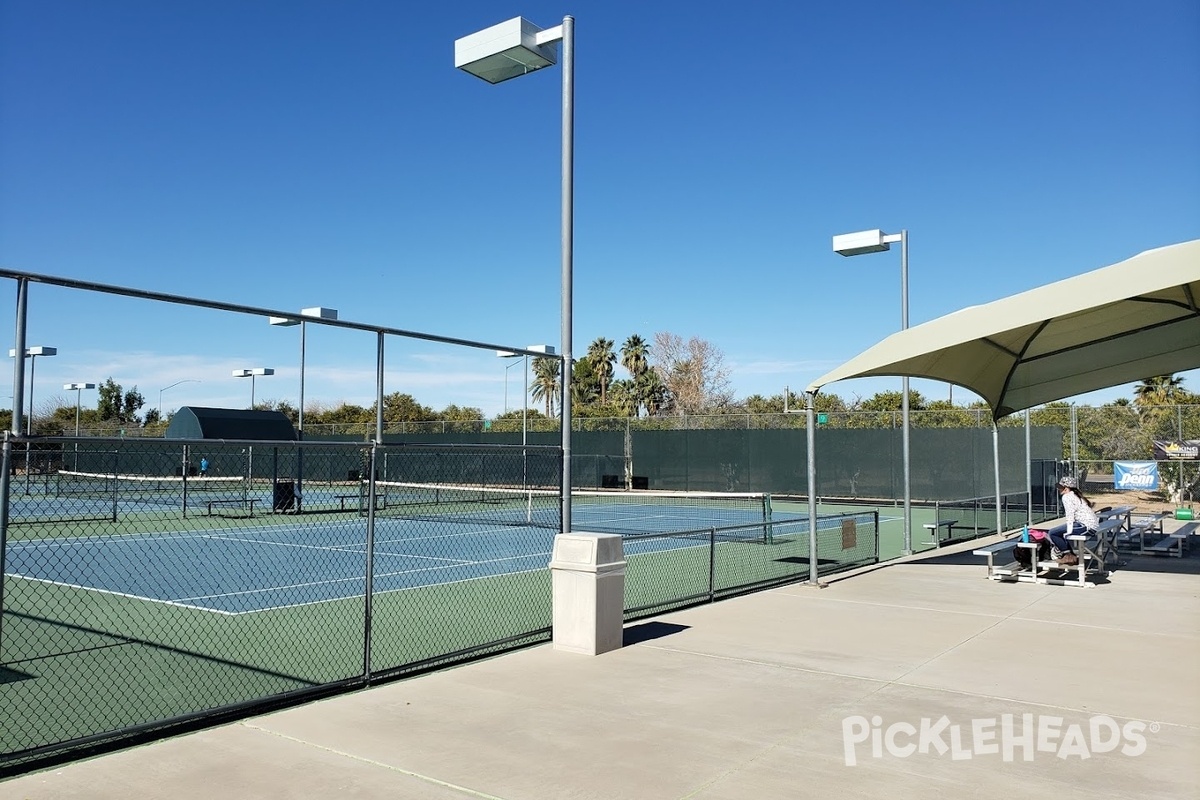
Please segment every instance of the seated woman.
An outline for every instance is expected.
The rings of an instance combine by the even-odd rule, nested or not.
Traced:
[[[1095,535],[1099,522],[1096,512],[1092,509],[1093,503],[1080,493],[1076,479],[1068,476],[1061,478],[1058,484],[1066,521],[1066,532],[1061,536],[1051,533],[1049,537],[1054,551],[1053,555],[1061,565],[1073,565],[1078,563],[1077,558],[1072,551],[1070,542],[1064,537],[1073,534]]]

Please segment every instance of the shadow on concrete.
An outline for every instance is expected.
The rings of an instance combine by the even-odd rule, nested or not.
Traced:
[[[627,646],[664,637],[687,630],[689,626],[657,621],[652,621],[630,626],[624,629],[623,640],[623,645]]]

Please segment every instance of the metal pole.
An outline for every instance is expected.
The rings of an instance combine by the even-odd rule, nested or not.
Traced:
[[[369,683],[371,673],[373,611],[376,505],[377,488],[375,481],[376,462],[379,442],[372,444],[368,464],[369,474],[367,478],[367,519],[365,549],[363,657],[363,679]]]
[[[910,453],[910,417],[909,376],[904,376],[902,382],[902,443],[903,465],[904,519],[904,538],[903,551],[905,555],[912,554],[911,509]],[[908,297],[908,251],[909,243],[907,229],[901,230],[901,261],[902,331],[909,327]]]
[[[13,413],[11,427],[13,434],[20,436],[23,411],[24,377],[24,353],[26,349],[26,322],[28,279],[20,277],[17,282],[17,291],[16,326],[14,340]]]
[[[561,427],[562,453],[562,532],[571,532],[571,499],[572,487],[571,454],[571,376],[573,364],[572,347],[573,245],[573,151],[574,129],[573,120],[574,98],[573,76],[574,66],[574,17],[567,15],[563,20],[562,76],[562,150],[561,293],[562,315],[561,326],[563,375],[562,380],[562,420]]]
[[[297,435],[298,440],[303,442],[304,436],[304,400],[305,378],[306,328],[304,319],[300,319],[300,364],[299,387],[299,406],[298,410]],[[303,467],[304,449],[302,444],[297,450],[297,474],[295,498],[295,511],[298,515],[302,511],[303,495]]]
[[[998,427],[993,420],[993,456],[995,477],[994,477],[996,500],[996,532],[1001,534],[1004,530],[1002,521],[1000,467]]]
[[[252,382],[252,388],[250,409],[253,410],[255,403],[255,385],[256,377],[252,372],[251,376]]]
[[[377,443],[382,443],[384,424],[383,402],[384,398],[384,334],[381,330],[377,335],[377,377],[376,402],[377,408],[375,437]],[[372,473],[372,480],[375,474]]]
[[[298,428],[301,440],[303,437],[304,409],[305,373],[306,339],[306,332],[305,321],[301,318],[300,325],[300,336],[301,340],[300,353],[299,401],[298,416]]]
[[[1027,525],[1033,526],[1032,501],[1033,497],[1031,455],[1031,426],[1029,410],[1025,409],[1024,413],[1025,433],[1026,473],[1027,495]]]
[[[32,436],[32,417],[34,405],[34,389],[36,362],[36,355],[30,355],[30,375],[29,398],[29,407],[27,417],[27,435]]]
[[[818,585],[817,530],[815,444],[815,392],[808,392],[806,400],[807,456],[809,523],[809,563],[810,567],[809,584]]]

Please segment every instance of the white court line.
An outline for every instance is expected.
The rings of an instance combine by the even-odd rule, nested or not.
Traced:
[[[264,587],[217,594],[184,598],[180,598],[177,602],[195,601],[269,593],[309,587],[350,583],[361,583],[366,580],[364,575],[353,577],[269,587]],[[428,567],[406,570],[400,570],[376,574],[375,579],[412,575],[427,572],[441,571],[468,564],[477,566],[535,557],[548,558],[551,554],[541,552],[477,562],[464,562],[463,564]],[[353,599],[357,596],[326,598],[292,606],[278,606],[242,612],[221,612],[231,614],[252,613],[346,599]],[[487,574],[481,574],[458,580],[424,585],[429,586],[442,585],[495,576]],[[516,573],[498,573],[501,574],[518,574],[537,570],[524,570]],[[402,589],[423,588],[425,587],[401,587]]]
[[[28,576],[17,573],[7,573],[6,579],[19,578],[33,582],[49,585],[89,591],[114,596],[189,609],[215,613],[230,616],[236,616],[238,612],[231,612],[199,606],[190,605],[182,600],[167,600],[94,587]],[[119,634],[111,634],[119,637]]]

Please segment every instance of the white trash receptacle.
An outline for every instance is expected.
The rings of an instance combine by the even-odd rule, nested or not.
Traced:
[[[555,649],[590,655],[596,655],[620,648],[623,643],[624,580],[625,566],[622,536],[613,534],[568,533],[555,536],[550,568],[552,575],[553,607],[553,645]]]

